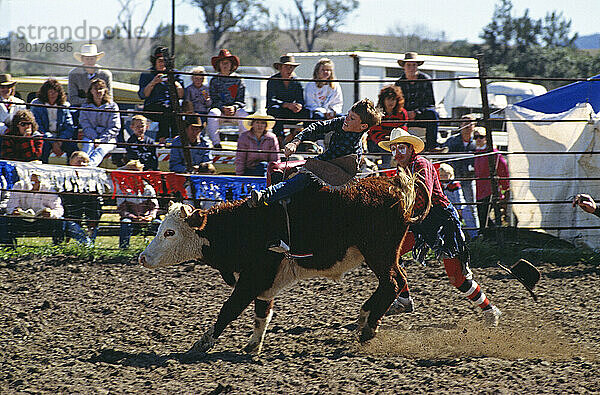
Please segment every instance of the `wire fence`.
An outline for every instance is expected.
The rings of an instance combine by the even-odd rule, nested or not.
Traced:
[[[440,161],[451,163],[457,161],[501,154],[509,157],[513,155],[599,155],[600,151],[504,151],[490,152],[455,153],[447,152],[425,153],[433,162]],[[27,107],[40,107],[50,109],[65,109],[71,111],[110,112],[128,116],[136,115],[161,116],[170,119],[192,115],[188,112],[174,112],[166,108],[162,111],[102,109],[101,108],[52,105],[45,103],[25,103]],[[481,87],[483,92],[486,80],[515,81],[558,81],[571,82],[600,81],[600,79],[584,78],[514,77],[480,75],[463,77],[435,78],[430,79],[431,82],[469,80],[476,79],[482,81]],[[547,182],[584,181],[600,181],[600,177],[499,177],[492,168],[491,177],[467,178],[456,178],[457,181],[490,181],[496,183],[503,180],[514,181],[540,181]],[[161,149],[203,150],[218,153],[231,153],[232,149],[183,145],[171,145],[119,142],[118,147],[143,147]],[[37,139],[50,142],[63,142],[86,143],[90,140],[70,138],[66,139],[56,137],[4,135],[1,139]],[[563,205],[572,204],[572,197],[564,200],[511,200],[509,205]],[[532,122],[527,119],[510,119],[497,116],[491,117],[488,109],[483,116],[472,122],[488,126],[490,121],[503,123],[512,122]],[[440,118],[432,120],[400,120],[405,125],[433,123],[442,124],[454,124],[466,121],[462,118]],[[132,198],[128,195],[62,191],[59,195],[75,195],[101,197],[109,201],[119,198]],[[63,67],[82,67],[78,64],[60,63],[0,56],[0,60],[16,62],[30,62]],[[600,229],[600,226],[581,226],[549,226],[537,227],[517,226],[521,229],[538,230]],[[332,81],[341,83],[393,83],[398,79],[387,78],[383,79],[338,79]],[[546,123],[593,123],[593,119],[536,119],[535,122]],[[465,202],[463,206],[480,206],[488,204],[497,206],[502,201],[495,193],[489,203],[477,202]],[[308,118],[275,118],[276,121],[291,123],[310,123],[316,120]],[[20,192],[18,193],[55,194],[57,192],[23,190],[0,188],[0,193]],[[235,152],[242,152],[262,154],[282,154],[282,151],[257,150],[236,148]],[[241,75],[229,76],[218,75],[227,78],[239,78],[251,80],[268,80],[274,77]],[[101,68],[116,71],[146,73],[150,70],[101,66]],[[209,114],[202,114],[203,117],[240,121],[246,117],[228,116]],[[96,220],[91,222],[110,226],[121,224],[119,220]],[[181,199],[181,196],[169,194],[159,194],[158,198],[165,200],[172,199]],[[164,71],[165,74],[172,73],[180,75],[199,75],[197,73],[178,71]],[[295,78],[298,82],[333,82],[330,80],[322,80]],[[368,155],[374,159],[390,154],[369,152]],[[82,222],[81,218],[63,218],[55,220]],[[0,218],[20,218],[11,213],[1,214]],[[220,199],[199,198],[193,200],[212,202],[220,201]],[[151,196],[135,196],[136,199],[156,199]],[[0,99],[0,103],[14,105],[15,103]],[[298,152],[302,155],[315,155],[311,152]],[[204,73],[201,75],[213,77],[218,74]],[[99,142],[97,144],[114,144],[114,142]],[[397,123],[398,119],[383,122]],[[482,229],[465,227],[467,230]]]

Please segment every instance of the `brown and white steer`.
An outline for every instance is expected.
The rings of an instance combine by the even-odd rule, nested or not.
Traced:
[[[204,352],[212,347],[227,325],[239,316],[253,300],[255,308],[255,330],[244,351],[260,353],[267,326],[272,316],[273,298],[284,288],[302,279],[317,277],[340,279],[343,274],[365,262],[378,278],[379,284],[374,293],[362,306],[358,320],[359,341],[367,341],[376,335],[380,320],[404,285],[406,279],[398,264],[397,250],[410,222],[415,193],[415,183],[412,177],[402,174],[393,178],[367,178],[342,191],[308,189],[296,195],[288,205],[292,253],[313,253],[311,258],[289,259],[266,248],[275,240],[287,240],[287,223],[283,207],[279,204],[254,208],[248,208],[244,201],[225,202],[206,211],[196,210],[189,206],[177,203],[171,206],[154,239],[139,256],[139,263],[149,269],[193,260],[200,261],[220,271],[224,280],[235,289],[221,309],[215,324],[191,347],[190,352]]]

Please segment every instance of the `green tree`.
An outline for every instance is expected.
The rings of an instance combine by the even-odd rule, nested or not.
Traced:
[[[562,12],[557,14],[555,10],[550,13],[547,13],[542,26],[542,40],[547,47],[574,47],[574,43],[578,36],[577,32],[573,36],[569,37],[569,33],[571,28],[571,20],[566,20],[563,15]]]
[[[315,43],[318,38],[323,37],[335,31],[341,26],[348,15],[357,8],[359,4],[358,0],[313,0],[312,7],[308,5],[302,0],[294,0],[295,10],[281,11],[283,19],[287,22],[288,29],[283,32],[290,37],[299,51],[313,51],[315,47]]]
[[[248,21],[257,20],[264,16],[268,17],[269,13],[260,0],[188,0],[194,5],[201,9],[204,16],[204,22],[206,29],[210,36],[209,44],[212,52],[227,45],[230,41],[232,32],[240,31],[239,27]]]

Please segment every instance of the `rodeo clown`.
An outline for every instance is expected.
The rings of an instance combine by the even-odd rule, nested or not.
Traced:
[[[424,142],[419,138],[400,128],[396,128],[391,131],[389,141],[378,142],[380,147],[391,152],[399,167],[417,176],[424,183],[431,202],[431,207],[429,213],[422,222],[411,225],[402,245],[400,255],[404,254],[412,249],[414,258],[420,262],[424,261],[425,255],[429,247],[435,252],[437,257],[444,256],[443,261],[445,269],[451,283],[482,309],[486,322],[491,326],[497,326],[501,311],[491,303],[473,277],[469,268],[470,254],[465,242],[465,237],[463,233],[457,211],[442,191],[438,175],[432,163],[417,154],[424,150]],[[409,295],[407,282],[386,314],[389,315],[413,311],[414,305],[413,299]],[[417,189],[414,211],[418,213],[425,209],[427,201],[421,189]]]

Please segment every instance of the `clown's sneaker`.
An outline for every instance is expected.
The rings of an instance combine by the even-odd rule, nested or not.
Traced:
[[[386,316],[399,314],[402,313],[409,313],[414,311],[414,302],[412,297],[405,298],[398,296],[394,301],[388,310],[385,314]]]
[[[483,311],[484,317],[484,319],[487,325],[491,327],[497,327],[499,322],[500,317],[502,313],[497,307],[492,305],[490,309]]]

